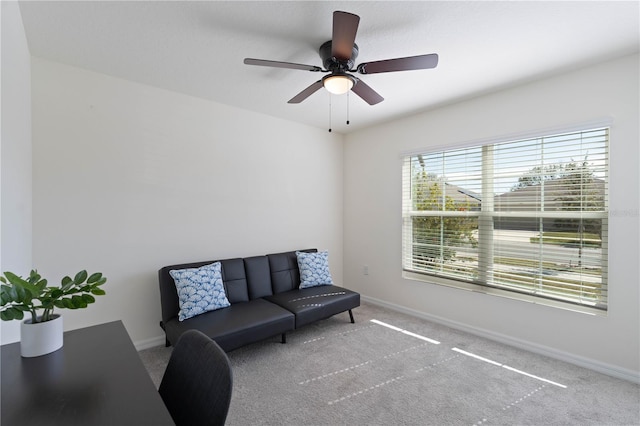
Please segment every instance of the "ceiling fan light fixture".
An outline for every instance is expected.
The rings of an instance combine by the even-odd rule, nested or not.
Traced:
[[[323,85],[326,90],[333,94],[337,95],[341,95],[346,93],[353,88],[355,82],[354,78],[346,74],[338,74],[336,75],[330,75],[323,78]]]

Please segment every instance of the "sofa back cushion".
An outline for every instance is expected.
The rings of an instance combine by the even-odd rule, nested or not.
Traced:
[[[268,257],[263,255],[264,256],[259,256],[249,257],[244,259],[244,264],[248,285],[249,298],[254,299],[273,295],[272,288]]]
[[[245,302],[249,300],[249,294],[247,286],[247,278],[245,272],[244,263],[242,258],[237,258],[219,261],[222,265],[222,277],[228,299],[231,304],[241,302]]]
[[[286,252],[267,255],[269,262],[272,288],[273,290],[273,294],[277,294],[299,288],[300,277],[296,253],[294,250],[290,252]],[[316,252],[316,249],[308,249],[306,250],[298,250],[304,252]]]

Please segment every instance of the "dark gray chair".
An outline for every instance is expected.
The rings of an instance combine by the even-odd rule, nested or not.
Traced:
[[[175,346],[171,355],[159,388],[159,392],[168,410],[177,426],[188,425],[223,425],[226,419],[231,399],[233,379],[231,365],[225,352],[219,347],[217,343],[198,330],[188,330],[182,334]]]

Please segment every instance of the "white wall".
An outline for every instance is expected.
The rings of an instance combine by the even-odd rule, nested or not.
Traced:
[[[121,318],[135,343],[141,347],[161,342],[160,308],[157,272],[160,267],[175,263],[257,255],[310,247],[329,250],[331,270],[337,282],[342,282],[342,261],[343,139],[340,135],[111,77],[33,57],[33,261],[42,274],[56,281],[81,269],[103,272],[108,278],[105,288],[108,294],[84,311],[64,311],[66,330]]]
[[[31,267],[32,245],[32,223],[31,106],[30,57],[18,3],[5,1],[0,3],[1,10],[1,102],[0,173],[0,271],[24,271],[24,275],[28,274]],[[1,342],[19,340],[19,323],[15,321],[9,322],[2,321],[0,325]]]
[[[456,326],[626,377],[639,378],[640,367],[639,218],[639,113],[638,55],[628,57],[547,79],[377,126],[348,135],[345,144],[345,193],[344,278],[351,288],[368,297]],[[609,294],[610,306],[608,316],[594,316],[431,284],[403,279],[401,273],[401,153],[408,151],[585,122],[612,116],[610,155]],[[363,275],[363,265],[369,265],[369,275]]]

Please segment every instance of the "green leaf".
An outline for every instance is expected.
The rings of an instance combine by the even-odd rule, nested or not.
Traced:
[[[86,280],[88,275],[86,270],[81,270],[83,271],[78,272],[74,278],[74,280],[73,280],[77,285],[81,284]]]
[[[83,294],[81,297],[85,303],[89,304],[95,302],[95,298],[89,294]]]
[[[18,290],[19,287],[14,287],[10,287],[10,288],[8,293],[12,301],[20,302],[20,298]]]
[[[99,288],[95,288],[91,290],[91,294],[99,296],[107,294],[106,293],[105,291]]]
[[[12,300],[8,292],[3,290],[0,293],[0,304],[3,306],[9,304]]]
[[[30,273],[29,279],[28,280],[30,283],[35,285],[36,284],[40,281],[41,277],[37,272],[36,270],[32,270]]]
[[[54,306],[58,308],[64,308],[66,307],[63,301],[64,300],[55,300],[54,302]]]
[[[15,300],[20,302],[22,302],[20,303],[30,304],[33,297],[30,291],[20,287],[17,287],[16,290],[19,300]]]
[[[73,295],[71,300],[75,308],[85,308],[87,307],[87,303],[82,299],[82,297]]]
[[[44,309],[49,309],[53,308],[54,304],[54,300],[50,298],[44,298],[42,299],[41,300],[41,304]]]
[[[74,283],[72,279],[68,276],[65,276],[61,281],[62,287],[60,288],[64,291],[68,290]]]
[[[37,286],[41,292],[45,290],[47,286],[48,281],[46,279],[42,279],[36,284],[36,288]]]
[[[102,273],[98,272],[95,273],[94,273],[87,279],[87,283],[90,284],[96,283],[98,281],[102,278]]]
[[[11,311],[13,312],[15,319],[20,320],[22,320],[24,317],[24,311],[20,309],[14,308],[12,308]]]
[[[50,297],[53,299],[57,299],[63,296],[64,294],[65,293],[61,290],[57,288],[53,288],[50,293]]]
[[[65,299],[61,299],[62,305],[63,303],[64,308],[73,309],[75,309],[75,307],[72,302],[70,298],[63,298]]]
[[[36,295],[40,293],[39,288],[18,276],[8,271],[4,273],[6,278],[14,287],[18,287],[23,288],[29,290],[31,294]]]
[[[24,317],[23,311],[13,307],[11,307],[1,312],[1,319],[6,321],[11,320],[22,320]]]

